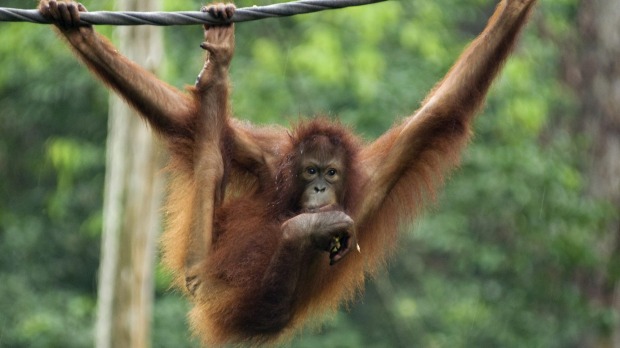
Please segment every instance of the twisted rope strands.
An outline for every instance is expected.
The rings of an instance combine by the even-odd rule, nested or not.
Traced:
[[[162,12],[127,12],[97,11],[80,13],[80,19],[83,24],[100,25],[146,25],[165,26],[203,24],[222,24],[221,20],[214,19],[210,14],[198,11]],[[250,21],[273,17],[281,17],[347,7],[363,5],[385,1],[387,0],[301,0],[291,2],[262,6],[249,7],[237,9],[231,21],[236,22]],[[45,24],[52,23],[48,19],[42,16],[38,10],[29,10],[0,7],[0,22],[27,22]]]

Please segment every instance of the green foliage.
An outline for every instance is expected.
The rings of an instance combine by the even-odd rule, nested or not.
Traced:
[[[72,138],[64,139],[51,138],[47,144],[47,156],[53,168],[57,174],[57,190],[49,200],[48,207],[50,216],[55,219],[62,219],[77,207],[71,205],[73,204],[80,203],[78,193],[75,189],[76,183],[76,178],[87,173],[89,169],[94,167],[100,169],[103,161],[103,156],[101,147],[95,147],[95,145],[84,142],[79,142]]]
[[[70,55],[69,51],[55,36],[49,27],[18,23],[0,25],[3,43],[0,47],[0,110],[0,171],[2,175],[0,182],[0,284],[0,347],[82,347],[90,345],[95,303],[95,281],[98,264],[100,224],[103,177],[103,157],[106,123],[105,119],[106,95]],[[21,1],[12,6],[25,6]]]
[[[592,201],[583,194],[589,182],[583,171],[588,138],[569,130],[579,101],[560,81],[561,43],[575,35],[576,0],[541,2],[531,25],[492,91],[483,115],[475,123],[476,136],[434,208],[403,237],[389,271],[369,282],[363,300],[340,313],[319,330],[307,329],[290,347],[363,347],[580,346],[585,338],[618,324],[618,315],[607,308],[594,307],[580,286],[596,274],[606,273],[620,277],[618,263],[604,264],[598,249],[599,232],[613,212],[605,203]],[[0,24],[3,42],[0,48],[0,159],[0,287],[0,347],[88,347],[92,339],[101,214],[107,99],[103,88],[75,60],[48,27],[20,23]],[[373,5],[292,17],[237,24],[237,52],[231,69],[235,115],[254,122],[287,124],[301,115],[328,114],[350,124],[371,140],[400,118],[413,113],[428,90],[441,78],[467,43],[482,29],[495,4],[487,0],[390,1]],[[170,278],[158,268],[153,338],[154,347],[198,347],[188,334],[186,320],[187,302],[168,289]],[[166,27],[165,80],[179,87],[193,82],[202,64],[201,31],[199,27]],[[199,9],[201,2],[185,0],[165,2],[165,10]],[[111,10],[110,2],[85,3],[92,10]],[[271,2],[242,0],[237,6],[265,5]],[[23,6],[22,2],[8,1],[3,6]],[[109,36],[111,27],[98,28]]]

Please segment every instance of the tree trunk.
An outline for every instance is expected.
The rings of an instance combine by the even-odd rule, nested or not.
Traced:
[[[578,26],[580,38],[575,62],[569,63],[568,80],[580,97],[582,108],[580,118],[580,125],[592,141],[587,166],[589,181],[589,192],[595,197],[611,203],[615,214],[602,235],[600,250],[601,256],[608,262],[607,269],[603,269],[597,277],[596,284],[590,284],[592,299],[598,305],[614,309],[620,314],[620,283],[610,271],[614,269],[613,264],[620,259],[620,35],[620,3],[616,0],[582,0],[580,4]],[[616,324],[609,337],[599,337],[593,345],[620,347],[620,326]]]
[[[98,311],[95,339],[97,348],[120,347],[133,347],[140,348],[150,346],[150,328],[153,294],[156,235],[160,227],[160,200],[164,179],[158,173],[161,162],[159,147],[155,143],[151,130],[121,99],[114,95],[110,99],[106,178],[104,200],[103,237],[98,292]],[[121,26],[116,29],[120,51],[134,61],[152,71],[159,66],[163,51],[163,42],[160,28],[151,26]],[[118,11],[159,11],[160,0],[118,0]]]

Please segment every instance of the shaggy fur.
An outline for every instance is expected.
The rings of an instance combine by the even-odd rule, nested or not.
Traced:
[[[185,94],[160,81],[150,73],[119,54],[107,40],[94,32],[92,27],[79,25],[79,13],[86,9],[72,1],[40,0],[39,10],[53,21],[79,57],[93,73],[128,101],[169,145],[171,155],[168,200],[165,208],[167,227],[162,239],[164,263],[173,273],[175,285],[187,291],[194,304],[190,317],[192,328],[209,345],[274,343],[289,337],[308,321],[334,311],[343,303],[353,300],[362,290],[366,276],[378,271],[396,244],[398,227],[416,217],[425,200],[431,199],[449,171],[458,164],[459,157],[470,136],[472,120],[483,103],[491,83],[510,54],[536,0],[502,0],[483,32],[466,50],[444,78],[423,102],[420,109],[371,143],[363,144],[347,127],[324,118],[301,121],[289,131],[279,127],[252,127],[231,117],[227,70],[234,51],[234,28],[231,24],[206,28],[203,46],[210,54],[194,88]],[[300,178],[300,163],[307,152],[324,159],[334,158],[344,162],[344,184],[332,211],[305,212],[300,201],[305,184]],[[329,266],[330,256],[309,242],[318,235],[332,237],[344,220],[348,223],[346,232],[356,236],[361,252],[353,250],[334,266]],[[213,14],[226,19],[235,11],[229,4],[210,7]]]

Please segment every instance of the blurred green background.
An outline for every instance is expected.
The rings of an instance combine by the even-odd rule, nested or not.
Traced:
[[[591,1],[557,0],[541,1],[518,47],[491,92],[483,113],[475,123],[476,135],[463,157],[461,168],[452,175],[437,203],[413,226],[404,227],[400,246],[385,271],[369,282],[360,300],[325,323],[320,331],[306,330],[289,345],[295,347],[566,347],[605,345],[617,339],[620,325],[616,294],[620,272],[618,193],[612,185],[606,197],[592,188],[605,184],[593,169],[600,163],[595,149],[601,136],[586,125],[598,122],[596,90],[590,91],[582,58],[597,41],[587,30]],[[0,320],[0,347],[92,347],[100,247],[108,99],[107,90],[82,67],[49,26],[20,23],[1,23],[0,28]],[[321,113],[336,116],[370,140],[389,128],[396,120],[412,113],[425,95],[453,63],[467,43],[479,33],[496,5],[492,0],[402,0],[355,8],[239,24],[237,28],[237,50],[232,69],[234,115],[261,124],[277,122],[285,125],[299,117]],[[164,272],[158,272],[152,340],[153,347],[197,347],[198,343],[189,336],[186,319],[188,303],[169,288]],[[201,28],[193,26],[165,28],[166,58],[162,78],[180,88],[193,82],[202,64]],[[165,10],[198,10],[199,1],[166,0]],[[113,10],[112,1],[83,1],[90,10]],[[37,1],[0,0],[0,6],[34,8]],[[237,6],[265,5],[270,2],[239,0]],[[620,78],[620,68],[603,75],[610,79]],[[97,29],[109,37],[114,28],[106,26]],[[607,100],[613,109],[620,101]]]

